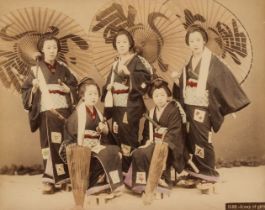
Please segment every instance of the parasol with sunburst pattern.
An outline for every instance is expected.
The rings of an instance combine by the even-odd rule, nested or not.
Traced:
[[[20,91],[21,85],[29,72],[31,66],[36,64],[34,58],[34,54],[37,50],[37,44],[39,39],[44,36],[52,34],[60,40],[61,50],[58,54],[58,60],[65,62],[77,77],[83,77],[93,66],[90,58],[88,41],[87,40],[87,35],[83,29],[71,18],[57,11],[48,8],[32,7],[13,11],[5,15],[0,18],[0,79],[2,86],[10,90]]]

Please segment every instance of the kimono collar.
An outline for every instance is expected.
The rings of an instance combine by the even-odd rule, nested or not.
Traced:
[[[151,122],[150,120],[149,123],[149,140],[153,142],[154,127],[152,123]],[[154,115],[156,114],[155,111],[156,109],[157,111],[157,107],[153,107],[150,111],[149,113],[149,117],[152,119],[154,119]],[[160,109],[161,113],[159,117],[159,119],[158,119],[157,115],[156,118],[159,123],[159,120],[162,114],[163,114],[166,107],[168,107],[171,102],[168,102],[161,110]]]
[[[93,111],[91,111],[86,105],[86,111],[88,114],[92,119],[93,120],[97,119],[96,118],[97,113],[95,108],[93,105]]]
[[[51,64],[44,61],[44,62],[47,67],[51,72],[51,73],[55,73],[57,65],[57,61],[55,60],[54,64],[52,66]]]
[[[202,55],[200,68],[199,75],[198,84],[197,89],[198,95],[203,94],[206,89],[206,87],[209,71],[210,63],[212,54],[210,50],[206,47],[205,48]]]
[[[202,55],[200,67],[199,74],[198,83],[196,91],[198,96],[203,95],[204,95],[206,88],[209,71],[212,54],[210,50],[206,47],[205,47]],[[186,67],[184,67],[183,74],[183,84],[184,88],[183,89],[183,94],[185,97],[186,81]]]
[[[130,62],[136,55],[137,54],[133,53],[131,54],[126,58],[128,59],[123,60],[123,62],[122,63],[127,66]],[[121,57],[118,57],[117,61],[118,59],[118,62],[121,62]]]
[[[78,145],[83,145],[84,135],[85,131],[86,119],[86,115],[87,109],[85,104],[81,99],[76,107],[77,115],[77,141]],[[99,110],[95,107],[92,109],[94,110],[92,111],[99,115],[100,121],[103,121],[103,116]]]
[[[166,107],[168,106],[169,102],[167,102],[164,107],[159,110],[158,107],[155,107],[155,112],[157,120],[159,121],[161,116],[163,113]]]

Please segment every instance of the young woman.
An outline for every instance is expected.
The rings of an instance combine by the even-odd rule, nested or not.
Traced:
[[[166,82],[160,78],[158,78],[153,81],[149,92],[149,95],[153,100],[155,107],[149,111],[149,117],[158,124],[161,128],[157,129],[152,123],[147,120],[145,122],[143,133],[142,145],[132,153],[132,163],[130,173],[128,173],[124,183],[134,191],[140,193],[144,191],[148,176],[151,161],[155,145],[159,141],[165,142],[168,146],[168,155],[165,168],[161,178],[159,181],[159,190],[167,189],[171,186],[170,179],[170,169],[172,165],[179,174],[182,171],[185,165],[188,155],[186,150],[182,118],[180,113],[178,104],[174,101],[170,101],[171,92]]]
[[[44,164],[43,183],[43,193],[54,193],[54,184],[65,183],[69,178],[67,165],[62,162],[58,155],[59,148],[63,139],[63,134],[64,120],[70,115],[71,107],[74,101],[74,94],[77,83],[76,79],[64,63],[56,60],[58,52],[60,51],[60,44],[58,39],[52,36],[46,36],[38,42],[39,50],[42,56],[38,66],[32,67],[32,71],[29,75],[22,87],[22,95],[24,108],[29,111],[29,114],[31,131],[34,132],[39,128],[40,132],[40,142],[42,155]]]
[[[139,146],[138,136],[139,126],[139,121],[146,109],[142,96],[146,93],[147,88],[150,83],[152,70],[150,64],[143,58],[134,53],[134,42],[133,38],[129,32],[125,30],[120,30],[115,37],[113,41],[113,46],[118,54],[118,58],[113,64],[112,69],[108,77],[106,84],[103,88],[103,92],[102,101],[105,101],[105,114],[108,119],[112,117],[112,129],[115,143],[121,147],[123,158],[123,171],[127,172],[131,159],[130,155],[133,150]],[[107,93],[112,95],[113,101],[113,106],[108,108],[107,104],[108,100]]]
[[[100,111],[96,107],[100,94],[100,89],[93,79],[85,77],[78,86],[78,91],[80,99],[76,108],[67,121],[65,128],[65,144],[74,143],[89,147],[92,151],[89,174],[89,184],[87,192],[89,194],[93,194],[103,192],[117,192],[119,186],[123,184],[121,165],[121,158],[120,147],[113,145],[107,145],[108,141],[108,133],[109,131],[108,126]]]
[[[190,168],[186,168],[190,175],[187,183],[200,181],[203,184],[217,183],[219,175],[215,168],[215,155],[211,137],[212,135],[212,131],[217,132],[220,128],[225,116],[230,113],[236,112],[247,106],[250,102],[233,75],[226,65],[223,64],[220,59],[211,53],[209,49],[205,46],[208,40],[208,36],[205,30],[201,26],[195,25],[189,28],[186,35],[186,43],[192,51],[192,56],[189,63],[185,67],[182,74],[178,80],[177,78],[173,88],[173,93],[174,97],[180,100],[184,107],[187,118],[187,141],[190,152],[193,156],[193,161],[199,170],[198,174]]]

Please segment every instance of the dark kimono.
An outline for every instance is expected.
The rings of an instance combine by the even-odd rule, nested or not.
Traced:
[[[236,112],[247,106],[250,102],[246,95],[227,66],[221,62],[221,60],[214,55],[211,54],[208,73],[206,76],[206,89],[205,94],[198,97],[197,96],[189,97],[199,86],[199,77],[200,71],[205,70],[201,68],[202,59],[195,68],[192,67],[191,60],[180,77],[180,84],[178,88],[174,83],[173,94],[182,104],[186,113],[187,119],[187,145],[191,154],[193,155],[192,160],[199,170],[199,173],[195,173],[191,168],[187,168],[187,171],[193,176],[212,182],[218,181],[219,175],[215,168],[215,154],[211,139],[212,131],[217,132],[220,128],[224,120],[224,116],[231,113]],[[190,91],[185,92],[185,89]]]
[[[39,127],[40,133],[40,143],[44,166],[43,182],[54,183],[54,184],[67,182],[69,178],[67,165],[59,158],[58,152],[63,139],[64,121],[70,115],[71,107],[73,103],[77,81],[75,77],[71,73],[64,63],[55,62],[55,66],[51,66],[43,62],[40,62],[39,67],[32,67],[32,71],[22,86],[22,96],[24,108],[29,111],[29,118],[31,130],[34,133]],[[36,78],[36,74],[40,82],[40,88],[34,93],[32,93],[32,80]],[[58,83],[59,79],[70,88],[70,93],[64,93]]]
[[[117,72],[118,65],[113,65],[113,68],[108,77],[106,84],[103,88],[102,102],[103,100],[104,102],[107,91],[107,86],[111,83],[115,84],[112,89],[112,93],[114,101],[114,106],[111,108],[105,108],[104,112],[107,118],[112,118],[112,125],[114,126],[118,125],[118,132],[116,133],[113,132],[113,136],[115,140],[115,144],[121,147],[122,152],[123,156],[123,171],[127,171],[129,167],[131,160],[130,154],[133,150],[139,146],[138,135],[139,127],[139,123],[142,116],[146,109],[143,99],[143,95],[145,94],[150,83],[152,70],[150,64],[141,57],[137,55],[133,55],[135,56],[127,63],[127,67],[130,72],[130,76],[120,75]]]
[[[78,135],[84,135],[81,137],[82,145],[89,147],[92,151],[88,181],[89,184],[87,192],[88,195],[97,193],[102,192],[112,192],[120,186],[122,185],[121,155],[119,147],[115,145],[109,145],[105,144],[108,140],[108,136],[97,132],[96,129],[100,121],[102,121],[102,115],[95,107],[93,113],[87,108],[80,112],[83,115],[85,115],[84,123],[84,127],[85,131],[83,132],[78,131],[78,126],[83,126],[79,118],[81,118],[77,106],[77,109],[72,113],[67,122],[65,128],[65,141],[67,144],[72,143],[78,143]]]
[[[187,160],[189,156],[186,149],[185,145],[184,130],[182,120],[179,109],[175,101],[170,101],[166,106],[158,121],[156,114],[156,108],[152,111],[149,112],[153,114],[148,115],[162,127],[167,128],[167,132],[163,140],[166,144],[167,142],[169,150],[166,165],[162,175],[162,179],[164,179],[169,186],[171,185],[170,172],[171,166],[173,166],[179,174],[183,170],[186,164]],[[132,157],[132,163],[128,174],[125,179],[125,184],[130,187],[134,191],[140,193],[144,191],[147,180],[150,165],[156,141],[161,140],[161,135],[157,133],[154,127],[150,125],[147,119],[144,126],[142,144],[144,145],[147,140],[154,139],[152,143],[146,147],[137,149],[133,152]],[[159,187],[158,186],[158,190],[163,190],[163,188]],[[152,132],[148,129],[153,129],[153,132]],[[149,136],[153,134],[153,138]],[[166,191],[164,188],[164,193]]]

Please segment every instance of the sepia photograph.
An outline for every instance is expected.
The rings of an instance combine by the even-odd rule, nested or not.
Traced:
[[[165,210],[185,209],[196,210],[265,210],[265,106],[265,48],[265,0],[8,0],[0,0],[0,200],[0,210],[87,210],[91,209],[114,210],[124,209]]]

